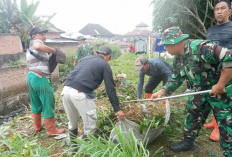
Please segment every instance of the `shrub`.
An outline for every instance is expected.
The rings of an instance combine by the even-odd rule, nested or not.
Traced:
[[[91,43],[92,47],[93,45],[94,51],[97,51],[100,47],[104,45],[105,46],[106,46],[110,47],[112,51],[111,58],[114,59],[118,58],[121,54],[120,50],[120,46],[116,44],[107,43],[103,41],[98,41],[100,42],[95,42]]]
[[[21,60],[16,60],[18,61],[10,61],[8,65],[9,67],[13,67],[21,65],[26,65],[26,62]]]
[[[59,78],[61,82],[64,82],[66,78],[69,73],[74,67],[73,68],[73,64],[75,57],[75,53],[67,53],[66,59],[66,63],[64,64],[59,64]]]
[[[76,139],[79,144],[79,148],[75,156],[87,156],[85,155],[92,157],[100,157],[104,156],[106,157],[110,156],[125,157],[149,157],[149,152],[144,145],[143,142],[138,141],[135,137],[132,131],[130,131],[128,139],[125,134],[121,131],[120,130],[115,128],[118,139],[118,143],[115,143],[105,137],[99,137],[99,138],[92,136],[88,136],[88,139],[84,141],[85,140]]]

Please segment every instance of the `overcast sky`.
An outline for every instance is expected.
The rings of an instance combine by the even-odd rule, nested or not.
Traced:
[[[65,31],[70,32],[77,32],[87,24],[90,23],[99,24],[101,25],[110,31],[115,34],[124,34],[134,29],[136,25],[142,22],[146,23],[151,30],[152,20],[152,9],[151,0],[39,0],[40,4],[36,14],[39,15],[51,15],[56,12],[56,16],[52,19],[52,23],[53,23],[59,28]]]

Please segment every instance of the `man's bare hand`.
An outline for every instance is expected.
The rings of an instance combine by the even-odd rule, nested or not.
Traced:
[[[162,89],[157,92],[153,94],[152,93],[151,99],[152,97],[152,101],[157,101],[154,99],[158,98],[162,98],[161,97],[165,95],[163,94],[165,94],[163,89]]]
[[[118,119],[123,120],[121,119],[125,119],[125,114],[122,110],[118,110],[120,111],[116,112],[116,114],[118,117]]]
[[[226,92],[225,90],[225,86],[224,86],[218,84],[214,84],[216,85],[212,86],[212,88],[210,92],[210,95],[220,95]]]

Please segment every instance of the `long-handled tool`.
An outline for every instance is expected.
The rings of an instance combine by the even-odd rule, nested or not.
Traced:
[[[195,95],[207,93],[208,93],[212,90],[204,90],[206,91],[202,91],[196,92],[188,93],[177,95],[165,97],[159,98],[154,99],[155,100],[157,101],[162,100],[170,99],[182,97],[186,96]],[[138,99],[140,100],[135,100],[123,101],[124,103],[135,102],[149,101],[153,100],[151,99]]]

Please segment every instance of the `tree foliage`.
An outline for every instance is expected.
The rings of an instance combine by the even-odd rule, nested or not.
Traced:
[[[33,1],[29,4],[28,5],[27,0],[20,0],[20,5],[17,4],[16,0],[1,0],[0,3],[0,33],[16,33],[20,34],[24,48],[27,47],[28,39],[28,33],[30,29],[34,26],[41,26],[46,27],[46,25],[50,23],[51,18],[55,16],[55,14],[52,15],[47,17],[47,19],[43,20],[42,18],[35,15],[36,12],[39,6],[39,1],[38,1],[34,3]]]
[[[179,26],[182,30],[184,33],[188,33],[189,34],[191,38],[202,38],[204,39],[206,35],[207,29],[215,23],[214,17],[213,8],[216,2],[216,0],[154,0],[152,1],[153,9],[153,27],[154,31],[160,31],[172,26]]]

